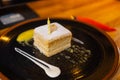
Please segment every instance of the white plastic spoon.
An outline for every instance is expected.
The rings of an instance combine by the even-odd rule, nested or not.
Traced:
[[[19,53],[27,58],[33,62],[37,65],[42,68],[49,77],[54,78],[59,76],[61,72],[60,68],[47,63],[31,55],[20,49],[15,47],[15,51]]]

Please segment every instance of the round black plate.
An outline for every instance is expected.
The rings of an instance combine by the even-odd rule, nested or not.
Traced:
[[[114,73],[117,67],[118,63],[118,52],[116,46],[109,36],[105,34],[105,33],[86,24],[71,20],[63,19],[51,19],[51,22],[57,22],[69,29],[72,33],[73,37],[72,42],[72,46],[69,48],[49,58],[45,56],[36,49],[33,44],[33,40],[29,41],[28,44],[22,43],[22,44],[17,42],[16,39],[20,33],[21,33],[30,29],[33,29],[38,26],[46,24],[46,18],[45,20],[35,19],[36,20],[31,20],[27,22],[24,22],[15,26],[14,26],[8,31],[2,35],[1,34],[0,43],[0,70],[5,74],[12,80],[60,80],[101,80],[103,79],[108,80]],[[42,69],[32,62],[23,56],[18,53],[13,49],[17,47],[36,57],[45,61],[53,65],[57,66],[61,69],[61,73],[58,77],[54,78],[52,78],[48,77]]]

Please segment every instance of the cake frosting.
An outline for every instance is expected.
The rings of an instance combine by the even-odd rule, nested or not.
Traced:
[[[70,31],[61,25],[55,22],[56,23],[51,23],[52,26],[52,24],[56,25],[57,28],[58,29],[50,34],[48,34],[48,25],[43,25],[42,27],[38,27],[34,29],[34,33],[35,32],[39,34],[44,36],[44,39],[49,40],[54,39],[61,36],[67,35],[68,33],[72,33]]]

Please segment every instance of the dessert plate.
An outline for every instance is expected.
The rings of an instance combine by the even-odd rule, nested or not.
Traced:
[[[57,22],[59,23],[71,31],[73,36],[71,44],[73,45],[69,48],[51,57],[47,57],[45,56],[41,53],[39,51],[35,46],[34,48],[32,36],[34,34],[30,34],[28,33],[33,33],[33,29],[38,26],[46,24],[47,19],[42,20],[38,19],[34,19],[32,20],[26,21],[11,27],[11,28],[1,35],[0,40],[0,71],[4,73],[6,76],[12,80],[107,80],[112,77],[117,69],[118,65],[118,58],[119,60],[118,50],[115,44],[109,36],[104,32],[91,26],[84,23],[66,19],[51,19],[51,22]],[[28,59],[21,55],[15,51],[15,47],[17,47],[30,54],[48,63],[58,67],[61,69],[61,73],[58,77],[52,78],[48,77],[42,69]]]

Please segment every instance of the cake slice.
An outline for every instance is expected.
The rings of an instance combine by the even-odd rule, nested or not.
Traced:
[[[65,49],[70,47],[71,45],[71,43],[72,33],[67,29],[60,24],[56,22],[49,24],[51,25],[50,27],[54,26],[53,27],[53,30],[52,28],[50,35],[48,32],[48,26],[47,24],[45,25],[40,26],[34,29],[34,33],[33,37],[34,41],[34,44],[40,51],[41,52],[46,56],[49,57],[58,53],[64,50]]]

